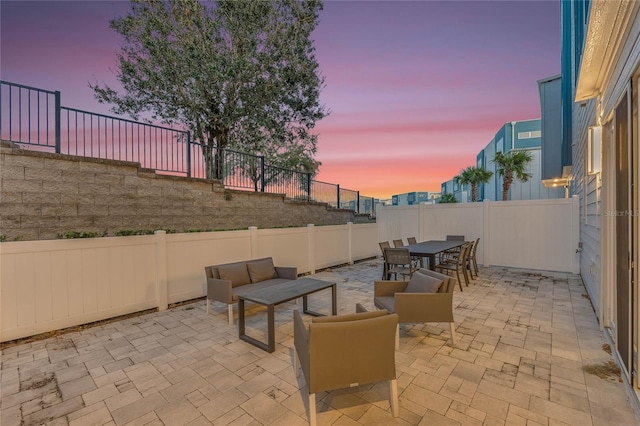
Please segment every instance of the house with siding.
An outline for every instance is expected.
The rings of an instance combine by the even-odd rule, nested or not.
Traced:
[[[416,205],[422,203],[436,203],[442,194],[438,192],[420,191],[415,191],[406,193],[392,195],[392,205]]]
[[[542,129],[541,119],[506,122],[496,133],[486,146],[476,156],[476,165],[494,173],[487,183],[478,185],[478,201],[486,200],[495,201],[502,201],[502,179],[497,173],[497,168],[493,160],[497,152],[506,153],[519,150],[526,150],[532,155],[532,160],[527,167],[527,172],[533,176],[526,182],[514,181],[509,190],[509,200],[522,200],[560,198],[564,197],[563,188],[545,187],[542,181],[542,152],[541,148],[542,138]],[[455,197],[460,202],[471,201],[470,187],[457,186],[453,180],[450,186],[446,182],[441,185],[447,189],[451,186]]]
[[[560,142],[561,166],[571,166],[570,193],[580,199],[580,272],[600,324],[605,331],[633,400],[637,405],[640,393],[638,375],[639,367],[638,346],[640,339],[638,272],[640,257],[639,235],[640,193],[638,134],[638,111],[640,75],[640,2],[630,1],[594,0],[590,2],[572,0],[561,2],[562,36],[561,70],[562,114],[563,135]]]

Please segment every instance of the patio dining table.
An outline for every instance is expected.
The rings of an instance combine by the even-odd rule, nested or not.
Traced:
[[[429,261],[428,268],[435,271],[436,255],[445,251],[464,245],[465,241],[432,240],[431,240],[405,246],[404,248],[408,248],[411,256],[418,257],[427,257]]]

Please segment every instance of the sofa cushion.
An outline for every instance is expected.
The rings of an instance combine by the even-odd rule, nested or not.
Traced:
[[[243,263],[237,263],[217,266],[218,272],[221,279],[228,280],[232,281],[232,287],[235,287],[251,283],[250,277],[247,268],[246,263],[242,262]]]
[[[374,297],[374,305],[379,309],[385,309],[390,313],[395,313],[395,298],[390,296],[384,296],[382,297]]]
[[[444,281],[433,277],[419,273],[420,272],[415,272],[412,276],[404,292],[405,293],[437,293]]]
[[[278,276],[275,269],[272,258],[267,258],[260,260],[247,262],[247,267],[250,278],[252,283],[255,283],[275,278],[279,277]]]

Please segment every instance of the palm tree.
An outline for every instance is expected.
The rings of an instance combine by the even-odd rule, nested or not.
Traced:
[[[449,193],[443,193],[438,202],[439,203],[457,203],[457,201],[454,195]]]
[[[472,202],[476,202],[478,198],[478,185],[481,183],[487,183],[492,176],[493,176],[493,172],[487,170],[482,167],[475,167],[471,166],[461,171],[459,175],[454,177],[454,181],[462,185],[470,185],[472,192],[471,194]]]
[[[508,191],[515,178],[526,183],[532,176],[532,174],[526,172],[527,165],[532,161],[532,154],[528,151],[512,151],[506,154],[501,152],[497,152],[493,160],[497,167],[496,173],[503,178],[503,199],[505,202],[508,198]]]

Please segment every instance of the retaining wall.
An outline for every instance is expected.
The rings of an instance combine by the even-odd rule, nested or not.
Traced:
[[[245,229],[249,227],[268,228],[314,225],[329,225],[368,221],[368,216],[354,215],[353,211],[333,208],[324,203],[288,200],[283,195],[225,189],[219,181],[156,174],[151,170],[140,168],[137,163],[80,157],[26,150],[7,142],[0,142],[0,233],[6,241],[55,239],[57,235],[72,231],[105,232],[112,237],[117,231],[163,229],[176,231]]]

